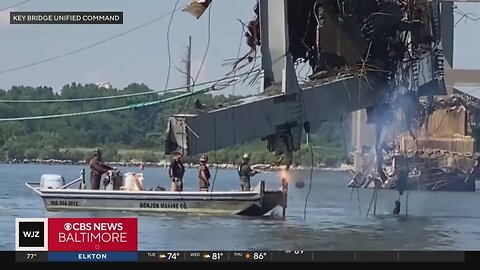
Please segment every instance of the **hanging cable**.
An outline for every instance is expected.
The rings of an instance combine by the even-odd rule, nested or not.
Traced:
[[[356,188],[357,192],[357,201],[358,205],[359,215],[361,215],[361,204],[359,192],[359,188],[360,187]]]
[[[239,59],[242,46],[243,43],[242,43],[244,35],[244,34],[242,31],[240,34],[240,38],[237,54],[237,59]],[[232,93],[232,95],[235,95],[235,90],[236,90],[235,86],[233,86]],[[233,74],[235,77],[237,69],[236,71],[236,68]]]
[[[193,84],[188,86],[182,86],[168,89],[164,90],[154,90],[150,91],[127,94],[118,95],[112,96],[94,97],[84,98],[66,99],[40,100],[33,100],[19,99],[15,100],[11,99],[6,99],[0,100],[0,103],[53,103],[72,102],[93,101],[113,99],[124,98],[155,94],[167,92],[172,92],[184,89],[190,87],[194,86]],[[251,73],[249,72],[245,72],[236,76],[226,76],[219,79],[212,80],[196,84],[196,86],[201,86],[209,84],[216,83],[227,80],[239,81],[237,77],[242,77]]]
[[[214,132],[213,130],[214,138],[214,150],[213,148],[214,154],[214,161],[216,165],[215,167],[215,171],[213,180],[212,185],[211,192],[213,192],[216,179],[218,171],[218,163],[216,151],[217,147],[216,146],[217,126],[216,125],[216,117],[214,117]]]
[[[193,83],[194,86],[199,77],[201,72],[209,50],[211,38],[211,12],[213,4],[211,3],[209,7],[208,13],[207,32],[207,43],[206,47],[201,63],[194,80]],[[184,106],[187,110],[190,105],[191,99],[192,98],[188,98],[185,106],[185,103]]]
[[[31,1],[32,0],[27,0],[23,1],[13,5],[0,9],[0,12],[2,12],[9,9],[16,7]]]
[[[306,220],[307,207],[308,201],[309,196],[311,192],[313,179],[314,158],[313,152],[313,148],[311,143],[308,144],[310,144],[311,160],[310,176],[310,180],[309,187],[306,197],[304,207],[304,220]]]
[[[168,87],[169,80],[171,71],[171,59],[170,40],[170,30],[174,15],[177,8],[178,4],[180,0],[177,0],[175,3],[173,10],[171,14],[169,22],[167,28],[166,38],[167,42],[168,62],[167,77],[166,75],[165,89],[169,88]]]
[[[406,201],[406,216],[408,216],[408,208],[409,194],[409,190],[407,190]]]
[[[211,40],[211,15],[212,5],[211,3],[209,9],[208,13],[207,34],[207,43],[206,47],[201,63],[198,71],[197,72],[195,79],[195,81],[197,81],[201,72],[203,68],[204,63],[208,54]]]
[[[94,97],[85,98],[65,99],[58,99],[54,100],[48,99],[38,100],[16,99],[18,100],[6,99],[0,100],[0,103],[51,103],[72,102],[93,101],[115,99],[132,97],[144,95],[149,95],[158,93],[163,92],[171,92],[176,91],[190,87],[194,87],[193,83],[192,85],[172,88],[166,90],[156,90],[136,93],[119,95],[112,96]],[[248,78],[252,73],[250,70],[241,74],[234,76],[225,76],[219,79],[207,81],[200,83],[194,85],[198,86],[205,85],[213,83],[212,90],[213,91],[220,90],[217,88],[225,88],[235,84],[239,83],[243,80],[242,77]],[[281,58],[285,56],[284,55],[272,61],[273,63]],[[255,71],[261,71],[258,67]],[[222,81],[224,85],[219,85]]]
[[[348,155],[348,152],[346,138],[344,129],[343,124],[343,117],[340,117],[340,119],[339,123],[341,135],[343,143],[344,153],[345,162],[346,162],[348,166],[350,163],[350,159]],[[359,213],[361,216],[361,207],[359,191],[359,187],[352,187],[348,203],[349,205],[353,196],[354,189],[356,189],[357,199]],[[352,174],[354,174],[354,170],[350,170]]]
[[[72,51],[61,54],[31,63],[11,68],[0,70],[0,74],[2,74],[23,69],[41,64],[53,61],[61,58],[75,54],[80,52],[97,46],[127,34],[142,28],[166,17],[172,13],[169,12],[144,23],[132,28],[128,30],[99,41],[89,45],[76,49]],[[177,12],[184,7],[180,7],[173,12]]]
[[[132,110],[150,106],[157,105],[162,103],[169,102],[182,99],[188,97],[192,95],[196,95],[206,93],[214,90],[213,88],[209,87],[195,92],[189,93],[184,94],[172,97],[159,100],[140,103],[119,107],[104,109],[90,111],[70,113],[49,115],[39,116],[32,116],[12,118],[6,118],[0,119],[0,122],[18,121],[35,120],[51,119],[68,117],[86,115],[102,113],[119,111],[128,110]]]
[[[314,158],[313,149],[313,145],[311,141],[311,140],[307,143],[309,143],[310,152],[311,156],[311,162],[310,175],[310,179],[309,188],[306,197],[304,207],[304,220],[306,220],[307,207],[308,201],[309,196],[311,192],[313,180]],[[309,122],[305,122],[303,126],[308,136],[310,136],[310,124]],[[303,95],[302,97],[302,103],[303,101]]]
[[[375,187],[373,192],[371,200],[366,214],[366,217],[368,217],[370,210],[372,206],[373,203],[374,205],[374,214],[375,216],[376,208],[376,202],[377,192],[377,188]]]

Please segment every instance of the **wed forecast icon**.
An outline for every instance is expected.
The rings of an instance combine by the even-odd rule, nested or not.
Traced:
[[[15,235],[16,239],[15,242],[16,243],[15,248],[16,251],[48,251],[48,218],[16,218],[15,227]]]

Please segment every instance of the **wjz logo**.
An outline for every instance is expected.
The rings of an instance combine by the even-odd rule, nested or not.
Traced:
[[[44,247],[44,222],[18,222],[19,230],[19,247]]]

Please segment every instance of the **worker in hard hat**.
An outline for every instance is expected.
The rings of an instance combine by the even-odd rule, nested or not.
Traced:
[[[243,157],[242,162],[238,167],[238,173],[240,180],[240,184],[242,191],[250,191],[251,187],[250,182],[250,178],[260,172],[260,171],[252,169],[249,164],[250,160],[250,156],[248,154],[244,154]]]
[[[183,177],[185,172],[185,168],[182,159],[183,158],[182,154],[176,152],[173,154],[174,158],[171,163],[168,170],[169,174],[169,178],[170,177],[172,181],[171,186],[171,191],[183,191]]]
[[[110,170],[114,170],[115,168],[105,164],[102,161],[102,154],[101,149],[95,149],[93,155],[95,156],[89,161],[89,166],[91,170],[90,176],[91,188],[93,190],[99,190],[100,186],[101,179],[103,174]]]
[[[199,187],[200,191],[208,191],[209,189],[210,184],[209,179],[210,181],[211,175],[209,169],[207,165],[208,160],[208,156],[204,155],[200,157],[199,176]]]

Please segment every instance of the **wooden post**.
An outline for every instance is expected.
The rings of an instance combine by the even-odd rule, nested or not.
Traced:
[[[288,194],[288,183],[285,178],[282,178],[282,186],[281,190],[283,195],[282,216],[283,219],[285,219],[286,215],[287,202]]]
[[[85,174],[85,169],[82,169],[81,172],[81,188],[79,189],[86,189]]]

